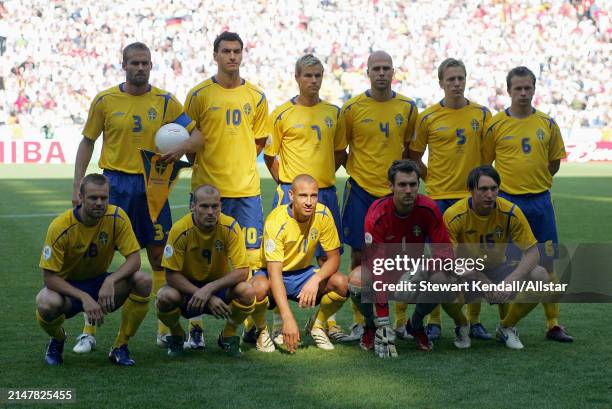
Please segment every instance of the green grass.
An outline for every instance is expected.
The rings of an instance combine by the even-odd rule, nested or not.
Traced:
[[[98,332],[98,350],[88,356],[77,356],[71,350],[82,323],[80,316],[66,322],[69,338],[65,353],[65,365],[58,368],[47,367],[42,360],[47,339],[34,320],[34,298],[42,283],[38,261],[47,226],[54,216],[70,205],[71,179],[42,179],[38,178],[1,180],[0,185],[0,246],[3,262],[0,284],[2,299],[0,346],[0,388],[75,388],[78,402],[74,407],[121,407],[140,408],[189,406],[193,407],[340,408],[377,408],[382,407],[451,408],[612,408],[612,378],[609,306],[604,304],[564,304],[561,310],[561,320],[576,337],[576,343],[563,345],[544,340],[544,311],[539,307],[520,323],[521,338],[526,347],[523,351],[512,351],[494,342],[475,342],[470,350],[458,351],[453,347],[450,320],[443,316],[443,338],[430,354],[418,353],[411,343],[399,342],[400,359],[384,361],[360,350],[354,345],[341,345],[331,352],[319,351],[309,342],[293,356],[278,353],[259,354],[247,345],[242,359],[228,359],[214,344],[222,323],[206,317],[205,336],[208,348],[203,352],[188,351],[182,359],[171,360],[154,343],[156,323],[152,309],[130,347],[138,366],[119,369],[108,364],[106,354],[118,328],[119,314],[112,314]],[[556,179],[553,193],[561,241],[570,243],[610,241],[612,192],[612,172],[606,177],[586,177],[582,175],[596,172],[584,169]],[[172,193],[171,204],[184,206],[173,210],[175,219],[186,212],[188,185],[185,177]],[[484,305],[482,315],[483,323],[492,331],[497,321],[496,309]],[[262,180],[264,210],[269,211],[273,192],[271,180]],[[345,329],[350,323],[350,309],[345,307],[337,316]],[[297,311],[298,318],[304,323],[310,311]],[[342,267],[346,271],[348,257],[345,253]],[[143,266],[149,266],[143,254]]]

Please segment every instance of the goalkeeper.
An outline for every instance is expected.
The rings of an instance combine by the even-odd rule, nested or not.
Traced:
[[[418,257],[423,254],[424,246],[427,241],[434,246],[434,257],[446,259],[453,256],[450,240],[440,212],[434,201],[425,195],[418,194],[419,184],[419,172],[416,163],[409,160],[395,160],[388,171],[388,179],[392,195],[377,200],[370,207],[365,218],[365,245],[375,252],[374,245],[387,243],[410,244],[409,252]],[[352,299],[358,305],[366,320],[366,327],[360,343],[361,348],[365,350],[374,350],[377,356],[384,358],[397,356],[394,332],[390,322],[388,305],[385,294],[381,292],[375,293],[375,315],[371,305],[361,301],[362,279],[361,269],[354,269],[349,278],[349,288]],[[418,349],[428,351],[433,347],[423,329],[423,318],[430,313],[437,304],[431,303],[417,303],[411,319],[406,326],[407,332],[414,337]],[[444,309],[454,319],[456,326],[455,346],[462,349],[470,347],[469,328],[467,319],[461,311],[461,304],[443,304]]]

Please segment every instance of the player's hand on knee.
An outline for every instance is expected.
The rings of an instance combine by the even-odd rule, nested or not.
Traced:
[[[88,318],[90,324],[99,326],[103,324],[104,320],[104,313],[99,303],[95,301],[92,297],[85,293],[81,300],[83,306],[83,310],[86,314]]]
[[[208,287],[204,286],[196,291],[192,296],[187,306],[187,311],[191,313],[198,313],[198,314],[202,312],[204,308],[211,298],[212,294]]]
[[[397,350],[395,344],[395,333],[390,324],[390,320],[387,316],[382,318],[376,318],[375,321],[377,328],[375,336],[374,349],[375,355],[381,358],[393,358],[398,356]]]
[[[319,280],[314,276],[307,281],[300,292],[297,297],[299,301],[298,305],[301,308],[310,308],[316,305],[317,294],[319,289]]]
[[[114,282],[107,278],[103,283],[98,294],[98,303],[101,307],[104,314],[107,314],[111,312],[115,309],[115,299],[114,301],[115,293]]]
[[[299,329],[297,323],[294,318],[283,320],[282,335],[283,333],[283,342],[287,348],[288,352],[293,353],[296,351],[298,344],[300,340],[300,334]]]
[[[211,312],[215,318],[220,319],[230,319],[231,309],[221,298],[215,296],[211,296],[208,302],[208,306]]]

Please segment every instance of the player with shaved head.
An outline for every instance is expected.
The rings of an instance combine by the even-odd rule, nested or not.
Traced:
[[[344,153],[343,161],[350,178],[346,181],[342,210],[342,224],[345,242],[351,247],[351,270],[360,269],[362,249],[364,245],[364,220],[369,207],[377,199],[390,194],[386,171],[395,160],[407,157],[409,143],[413,136],[418,113],[415,102],[411,99],[395,92],[391,88],[394,72],[392,57],[384,51],[375,51],[369,57],[367,63],[367,72],[370,82],[370,89],[350,99],[343,107],[342,114],[346,128],[346,139],[349,149],[348,155]],[[365,321],[357,306],[353,304],[354,322],[349,339],[359,339],[363,333]],[[399,305],[396,317],[396,324],[399,336],[404,337],[405,305]],[[362,339],[362,347],[371,350],[374,346],[373,333]]]
[[[237,328],[248,315],[252,313],[255,299],[252,287],[246,280],[248,273],[248,264],[243,232],[236,220],[221,213],[221,194],[217,188],[207,183],[196,188],[193,193],[192,211],[176,222],[170,231],[162,262],[166,273],[167,285],[158,292],[157,301],[157,313],[159,318],[170,330],[171,334],[168,338],[168,356],[178,356],[183,352],[185,333],[179,322],[181,315],[187,318],[207,314],[226,319],[226,324],[218,339],[219,346],[230,356],[240,356],[240,337],[236,335]]]
[[[320,303],[320,308],[306,327],[318,348],[326,350],[334,349],[324,329],[325,321],[340,309],[348,295],[348,278],[338,271],[340,264],[340,242],[330,209],[318,201],[318,188],[316,180],[311,175],[301,174],[294,178],[289,192],[290,204],[278,206],[269,215],[265,222],[262,252],[262,262],[263,268],[255,273],[251,281],[259,300],[271,294],[274,302],[278,307],[283,322],[281,343],[291,352],[295,352],[300,340],[300,331],[288,303],[289,300],[298,301],[300,308],[311,308]],[[318,269],[310,264],[319,243],[325,252],[326,259]],[[254,317],[257,329],[265,329],[265,315],[262,320]]]

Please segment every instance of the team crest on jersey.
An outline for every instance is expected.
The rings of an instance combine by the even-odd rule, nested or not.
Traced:
[[[170,258],[173,254],[173,247],[169,244],[167,244],[164,249],[164,254],[163,252],[164,258]]]
[[[150,121],[154,121],[157,117],[157,113],[155,109],[154,108],[150,108],[147,113],[147,117]]]
[[[324,120],[327,128],[332,128],[333,124],[333,120],[328,116],[326,116]]]
[[[503,228],[499,226],[496,226],[494,232],[496,238],[501,239],[503,235]]]
[[[539,141],[543,141],[545,136],[544,132],[541,128],[538,128],[537,132],[536,130],[536,136]]]
[[[248,116],[252,111],[252,109],[250,103],[246,103],[243,108],[244,113]]]
[[[45,245],[42,252],[44,260],[48,260],[50,259],[52,254],[52,250],[50,246],[46,245],[46,247]]]
[[[471,124],[471,128],[475,131],[477,131],[478,130],[480,126],[479,122],[475,119],[472,119]]]
[[[219,240],[216,240],[214,244],[214,246],[217,251],[218,252],[222,252],[224,248],[224,247],[223,243]]]
[[[317,241],[316,240],[318,236],[318,230],[316,228],[312,228],[309,233],[309,239],[313,241]]]
[[[421,226],[415,225],[413,228],[413,234],[415,237],[419,237],[421,235],[422,231],[420,227]]]
[[[164,163],[157,161],[155,164],[155,169],[158,174],[158,175],[162,175],[165,171],[168,165],[165,163]]]
[[[398,113],[395,117],[396,126],[401,127],[404,122],[403,116],[402,115]]]
[[[101,232],[99,235],[98,239],[101,244],[105,246],[106,245],[108,244],[109,238],[107,233],[105,232]]]
[[[273,239],[267,239],[265,245],[265,252],[269,254],[274,252],[276,248],[276,245]]]

